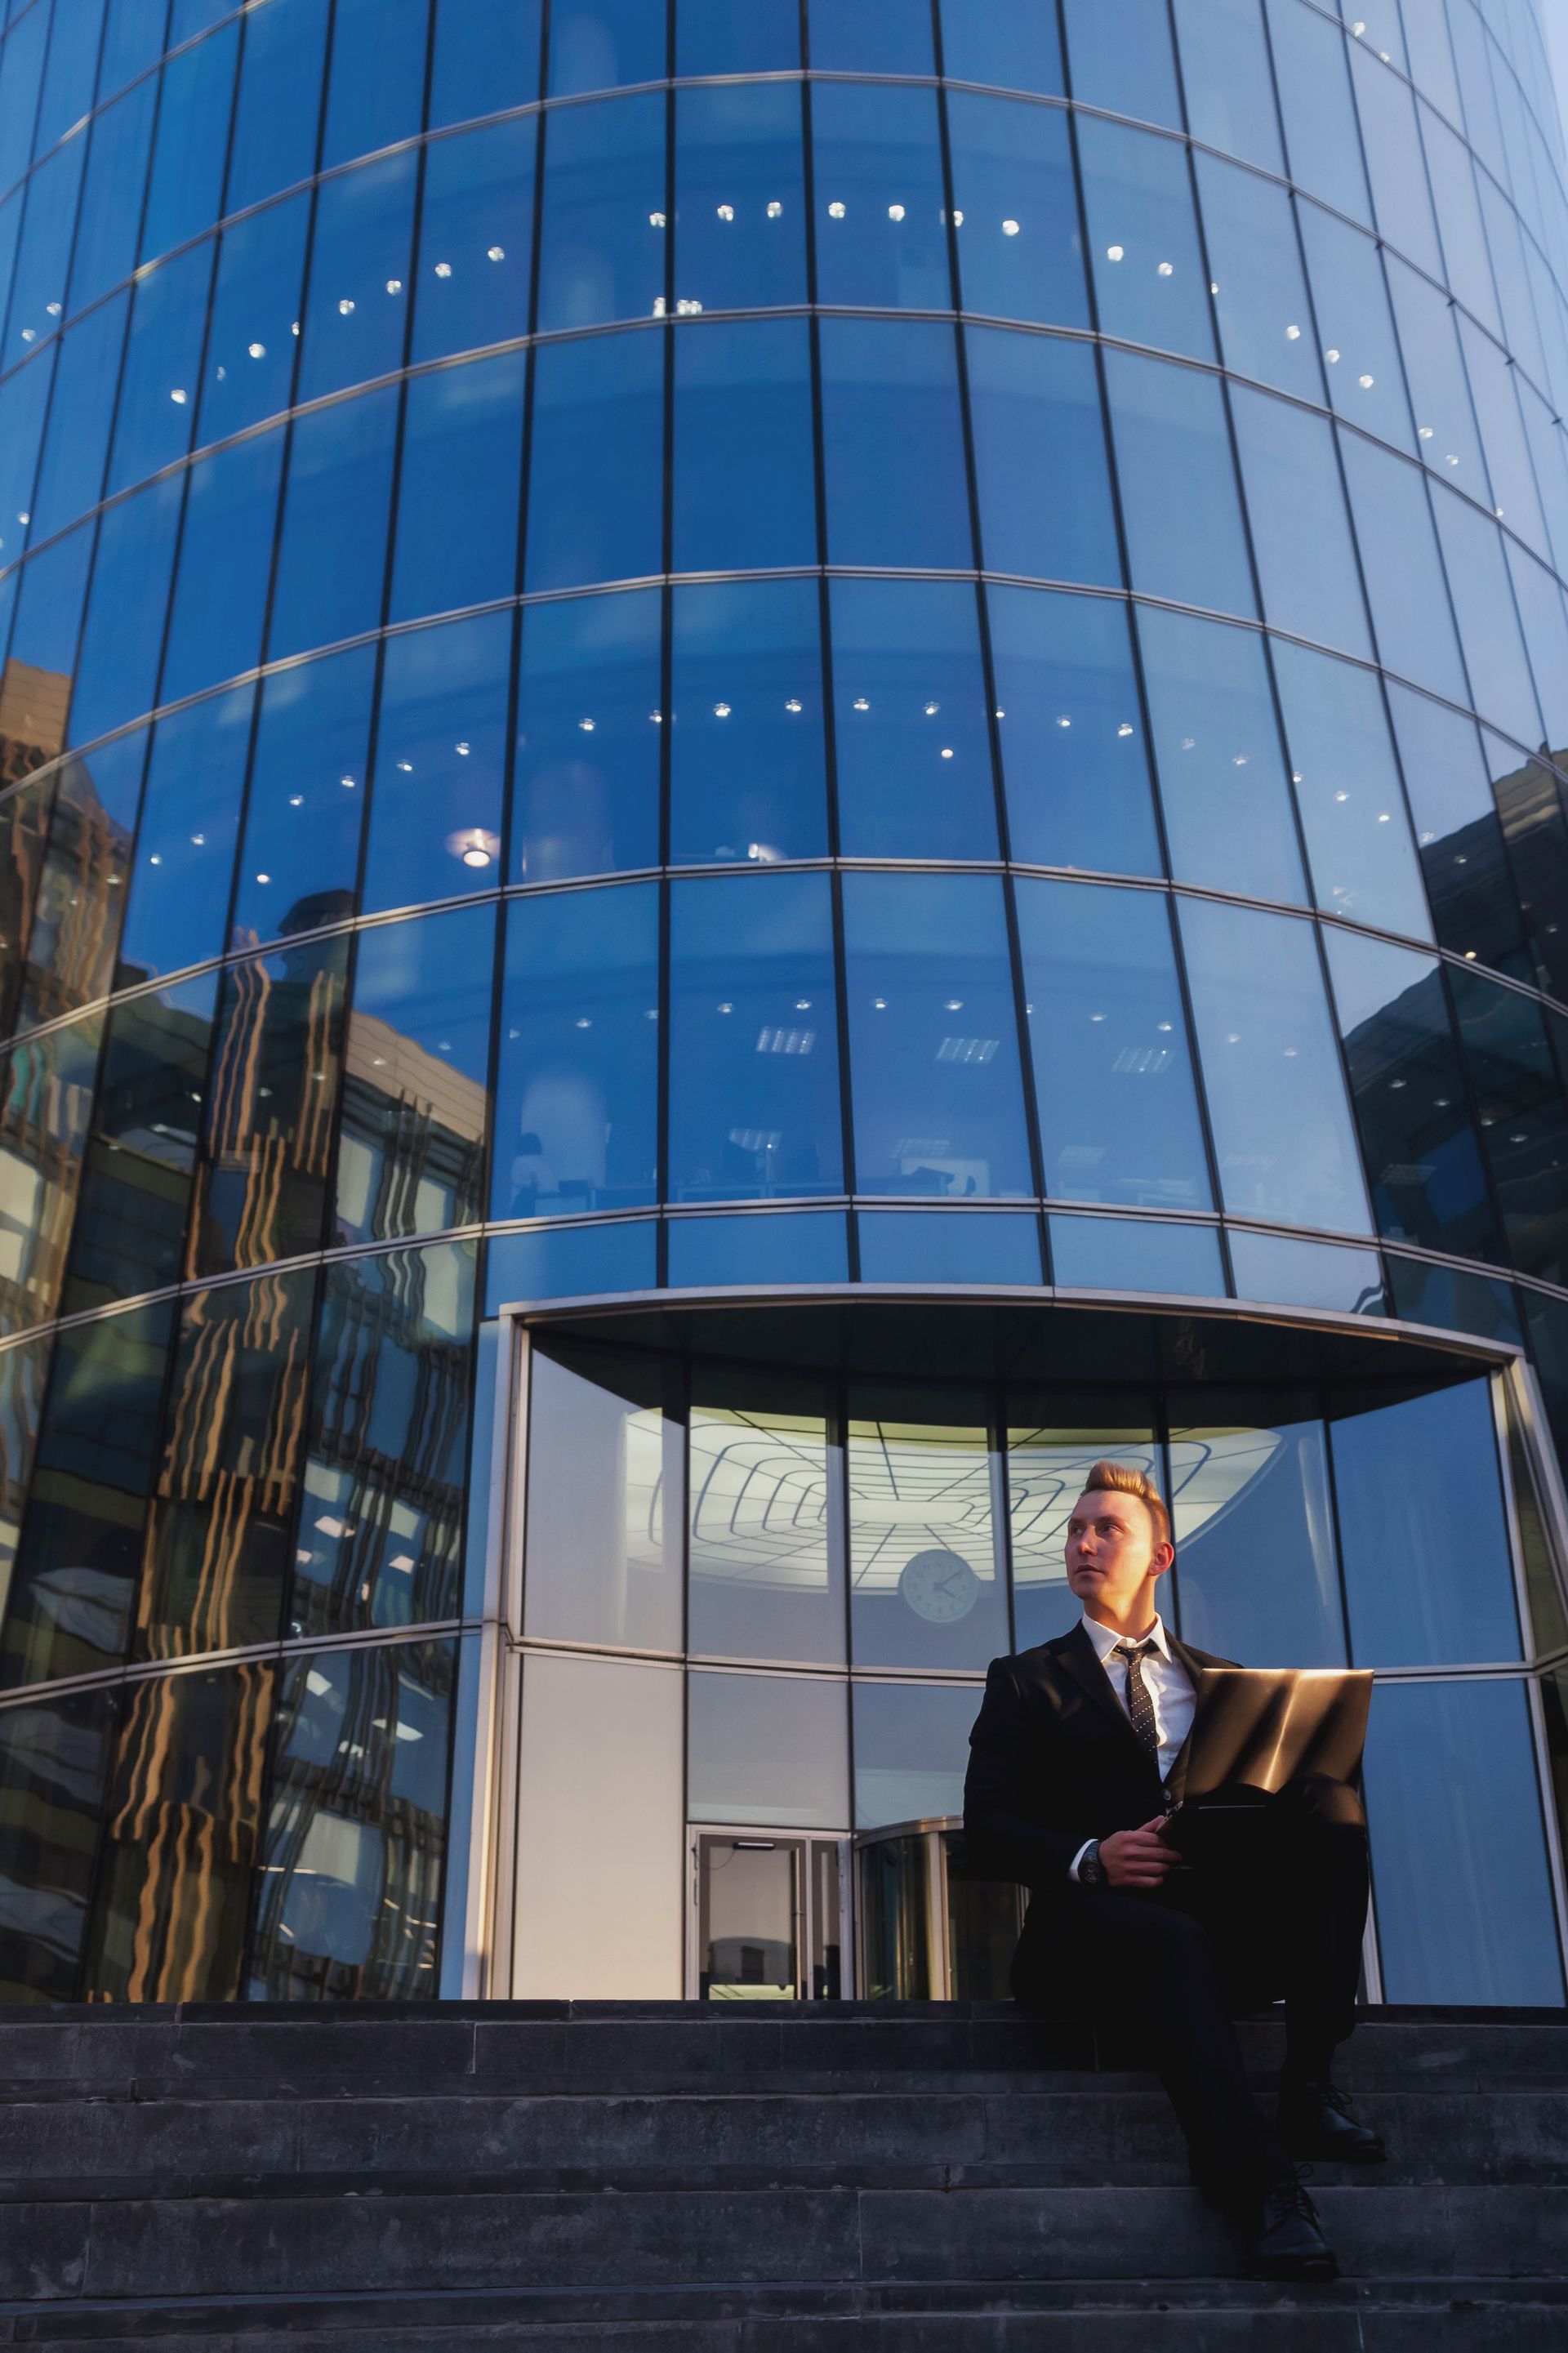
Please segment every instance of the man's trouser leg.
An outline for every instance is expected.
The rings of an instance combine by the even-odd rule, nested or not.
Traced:
[[[1196,2177],[1219,2201],[1245,2216],[1268,2184],[1291,2172],[1290,2158],[1251,2092],[1208,1930],[1185,1909],[1185,1892],[1142,1893],[1073,1886],[1035,1910],[1013,1966],[1014,1994],[1021,2002],[1058,2010],[1092,2009],[1097,2018],[1126,2027],[1144,2041],[1191,2148]]]
[[[1281,1985],[1287,2001],[1287,2073],[1321,2082],[1326,2080],[1334,2050],[1352,2031],[1368,1901],[1368,1860],[1365,1820],[1359,1799],[1349,1785],[1320,1776],[1304,1776],[1278,1795],[1269,1810],[1278,1855],[1275,1897]]]

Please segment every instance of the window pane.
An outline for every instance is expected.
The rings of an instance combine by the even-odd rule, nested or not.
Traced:
[[[1441,276],[1442,266],[1416,125],[1415,100],[1407,86],[1353,39],[1347,47],[1362,127],[1363,151],[1373,194],[1377,224],[1384,236],[1433,276]]]
[[[275,672],[264,680],[250,780],[244,846],[239,863],[234,924],[236,943],[247,945],[348,916],[357,909],[357,870],[376,649],[368,645],[327,659]]]
[[[942,20],[943,71],[950,78],[1036,92],[1055,94],[1063,91],[1062,59],[1054,13],[1038,8],[1032,0],[961,0],[944,8]]]
[[[1255,602],[1239,509],[1222,390],[1216,378],[1115,351],[1105,353],[1110,408],[1133,587],[1150,594],[1219,610],[1252,615]]]
[[[462,1554],[464,1461],[470,1410],[476,1244],[447,1242],[335,1264],[327,1269],[312,1377],[310,1442],[288,1631],[296,1635],[450,1620],[458,1613]]]
[[[523,617],[513,815],[518,880],[545,882],[581,874],[651,866],[658,860],[660,726],[660,596],[656,590],[550,602],[529,607]]]
[[[1535,744],[1542,741],[1542,723],[1504,558],[1501,537],[1494,523],[1466,501],[1435,486],[1433,504],[1470,681],[1463,699],[1523,742]]]
[[[884,321],[824,320],[821,329],[828,555],[836,565],[966,568],[973,562],[952,337],[943,326]]]
[[[1139,693],[1132,663],[1128,609],[1118,602],[990,586],[986,591],[1012,856],[1023,861],[1101,871],[1157,874],[1163,867],[1154,825]]]
[[[1018,918],[1047,1192],[1060,1200],[1205,1209],[1213,1205],[1166,902],[1162,895],[1021,879],[1017,891]]]
[[[1283,171],[1268,50],[1258,0],[1175,0],[1174,14],[1181,55],[1189,127],[1195,139],[1276,173]]]
[[[1258,1395],[1206,1390],[1173,1393],[1170,1402],[1171,1504],[1177,1556],[1182,1636],[1201,1648],[1249,1663],[1311,1667],[1342,1665],[1346,1659],[1324,1430],[1312,1399],[1286,1393],[1269,1398],[1261,1422]]]
[[[931,74],[935,69],[930,22],[925,9],[909,6],[906,0],[810,0],[809,64],[821,71]]]
[[[839,847],[845,856],[994,860],[998,854],[990,747],[974,590],[966,584],[834,581],[831,591]]]
[[[1524,1686],[1516,1681],[1379,1686],[1369,1732],[1365,1773],[1385,2000],[1402,2002],[1559,2005],[1563,1980],[1540,1825],[1540,1798]],[[1436,1874],[1422,1861],[1434,1851],[1443,1853],[1444,1868]]]
[[[792,85],[742,85],[683,90],[677,94],[676,287],[678,303],[696,301],[705,311],[804,302],[805,298],[805,196],[800,90]],[[716,23],[708,39],[740,45],[769,34],[756,7],[737,14],[725,7],[722,34]],[[694,45],[688,7],[677,18],[683,48]]]
[[[616,320],[645,319],[660,314],[664,300],[667,251],[665,223],[665,100],[652,94],[552,111],[547,118],[537,328],[542,332]]]
[[[648,7],[644,0],[554,0],[551,14],[548,94],[552,96],[647,81],[664,75],[667,65],[665,20],[660,9]]]
[[[1523,978],[1525,974],[1520,913],[1477,731],[1472,722],[1400,687],[1392,687],[1388,696],[1438,943]]]
[[[1311,926],[1253,910],[1184,898],[1179,904],[1196,1030],[1225,1206],[1233,1214],[1359,1233],[1370,1230],[1361,1173]]]
[[[172,988],[132,998],[110,1010],[87,1146],[63,1308],[73,1314],[176,1282],[184,1271],[184,1243],[217,991],[217,975],[210,973]]]
[[[437,371],[409,383],[405,417],[390,619],[405,620],[495,600],[515,592],[518,559],[518,501],[526,355],[520,352]]]
[[[191,470],[160,692],[161,701],[173,701],[254,667],[259,657],[283,459],[284,428],[279,427],[197,461]]]
[[[531,101],[539,95],[542,0],[518,0],[498,22],[489,0],[437,0],[428,120],[432,129]]]
[[[826,844],[820,669],[820,607],[815,580],[685,587],[675,591],[673,613],[670,857],[675,863],[764,861],[824,855]],[[649,734],[647,705],[637,717]]]
[[[1093,1462],[1109,1455],[1138,1465],[1159,1482],[1163,1470],[1147,1418],[1150,1409],[1136,1392],[1106,1392],[1102,1400],[1079,1390],[1069,1398],[1010,1396],[1006,1466],[1016,1643],[1023,1648],[1060,1635],[1081,1611],[1065,1579],[1066,1523]],[[1133,1419],[1143,1409],[1142,1427]]]
[[[802,62],[800,13],[795,0],[755,0],[744,10],[736,10],[729,0],[680,0],[677,14],[676,72],[679,75],[766,72],[798,68]]]
[[[1501,332],[1496,290],[1477,193],[1476,177],[1470,153],[1458,134],[1424,109],[1423,135],[1430,169],[1430,182],[1447,263],[1446,277],[1453,290],[1493,332]]]
[[[853,1685],[856,1827],[864,1830],[902,1821],[962,1815],[969,1734],[983,1694],[973,1685],[861,1683]]]
[[[1370,237],[1310,203],[1298,206],[1331,403],[1340,415],[1404,450],[1414,448],[1406,396],[1379,250]]]
[[[62,337],[49,415],[48,436],[32,499],[7,497],[0,513],[6,520],[31,504],[31,536],[36,544],[73,520],[100,499],[126,320],[127,298],[120,297],[100,308]],[[21,383],[45,386],[47,357],[21,373]],[[28,457],[37,456],[37,435],[29,437]]]
[[[315,1272],[304,1269],[195,1294],[183,1303],[164,1421],[164,1444],[150,1515],[134,1647],[142,1658],[173,1657],[277,1640],[289,1573],[296,1484],[300,1469]]]
[[[297,418],[293,427],[268,647],[271,660],[375,629],[382,623],[385,582],[385,551],[400,402],[398,387],[393,385]]]
[[[263,1841],[260,1903],[252,1945],[247,1993],[263,2000],[430,1999],[437,1992],[447,1841],[447,1786],[456,1644],[427,1641],[292,1658],[283,1671],[273,1752],[270,1810]]]
[[[1468,702],[1468,694],[1421,472],[1352,434],[1342,434],[1341,448],[1380,659],[1386,667],[1457,702]]]
[[[165,251],[204,230],[218,215],[238,45],[237,26],[231,25],[164,64],[157,129],[140,248],[144,259]]]
[[[668,1231],[670,1287],[731,1286],[752,1288],[776,1283],[842,1284],[847,1281],[847,1250],[845,1217],[820,1211],[793,1213],[786,1211],[757,1216],[689,1217],[670,1221]]]
[[[310,213],[309,195],[303,194],[237,224],[224,234],[220,247],[205,367],[197,438],[204,442],[219,439],[289,406],[295,351],[292,325],[297,319]]]
[[[1064,0],[1064,15],[1073,96],[1083,102],[1153,122],[1181,127],[1182,117],[1167,12],[1158,0]]]
[[[676,1651],[682,1641],[681,1499],[684,1438],[670,1362],[541,1341],[531,1351],[529,1381],[530,1452],[524,1574],[524,1628],[530,1639]]]
[[[1370,219],[1370,203],[1344,55],[1344,37],[1338,26],[1295,0],[1264,0],[1291,177],[1356,219]]]
[[[868,1283],[894,1283],[1037,1286],[1041,1279],[1040,1228],[1036,1216],[1015,1212],[969,1212],[950,1208],[928,1210],[906,1209],[859,1213],[860,1279]]]
[[[318,195],[298,394],[301,401],[386,374],[403,364],[417,157],[407,152],[322,183]]]
[[[111,1758],[120,1694],[100,1686],[0,1714],[0,1865],[10,1893],[5,1931],[0,1941],[0,1996],[7,2003],[74,2000],[98,1848],[99,1822]]]
[[[1568,1111],[1539,1004],[1468,971],[1451,971],[1461,1041],[1510,1252],[1518,1270],[1559,1284],[1568,1279],[1568,1221],[1562,1172],[1568,1164]]]
[[[1423,939],[1430,935],[1430,923],[1378,681],[1366,672],[1286,642],[1271,641],[1271,652],[1316,902],[1323,909]]]
[[[854,1659],[861,1666],[977,1667],[1007,1647],[1007,1601],[994,1516],[999,1466],[990,1451],[982,1398],[956,1394],[932,1402],[932,1421],[912,1421],[898,1393],[851,1392],[846,1451],[850,1535],[851,1633]]]
[[[33,556],[22,571],[8,659],[13,670],[21,665],[66,680],[72,671],[80,630],[89,566],[92,552],[93,525],[89,522]]]
[[[1458,339],[1455,311],[1447,297],[1391,254],[1385,258],[1389,284],[1416,427],[1418,452],[1429,467],[1488,506],[1492,502]]]
[[[1101,330],[1125,340],[1206,359],[1215,356],[1213,326],[1195,224],[1186,152],[1180,144],[1085,116],[1078,123],[1089,249]]]
[[[1053,1276],[1058,1286],[1096,1291],[1120,1291],[1156,1296],[1224,1296],[1226,1285],[1216,1231],[1209,1228],[1155,1219],[1052,1216],[1047,1219]]]
[[[138,281],[135,289],[106,490],[110,494],[182,457],[189,448],[201,363],[201,339],[215,250],[211,240],[174,259]]]
[[[1387,1238],[1471,1258],[1495,1259],[1499,1245],[1439,965],[1433,960],[1338,928],[1325,932],[1325,944],[1378,1230]]]
[[[850,1032],[856,1104],[857,1190],[922,1196],[1017,1198],[1033,1192],[1016,1057],[1016,1025],[1000,882],[991,877],[949,878],[858,874],[844,880]]]
[[[419,271],[412,355],[416,362],[520,336],[528,329],[536,124],[530,119],[501,123],[428,144],[421,216]],[[472,110],[489,112],[493,100]]]
[[[847,1687],[842,1682],[781,1676],[751,1676],[698,1672],[688,1676],[688,1819],[695,1820],[833,1830],[848,1819]]]
[[[154,730],[117,978],[121,987],[216,955],[227,944],[226,921],[255,691],[248,686],[176,712]]]
[[[389,638],[384,656],[364,881],[364,907],[372,913],[494,887],[497,875],[512,634],[511,614],[502,612]]]
[[[76,1024],[13,1048],[0,1073],[0,1321],[7,1334],[58,1314],[59,1288],[89,1124],[103,1019],[97,1013]]]
[[[1514,746],[1483,730],[1483,740],[1524,925],[1529,975],[1542,989],[1559,997],[1568,995],[1568,829],[1561,786],[1541,762],[1528,759]]]
[[[158,1677],[131,1685],[125,1700],[119,1756],[107,1813],[83,1988],[87,2000],[100,2001],[236,2000],[242,1989],[245,1936],[258,1835],[266,1740],[277,1671],[269,1662]]]
[[[173,1309],[167,1302],[60,1332],[37,1445],[34,1485],[19,1538],[0,1656],[0,1681],[7,1687],[100,1670],[120,1663],[125,1653],[155,1462],[155,1446]]]
[[[987,568],[1030,576],[1121,585],[1121,570],[1112,516],[1102,418],[1092,354],[1082,343],[972,327],[965,330],[982,535]]]
[[[67,764],[58,775],[47,849],[37,881],[37,907],[26,946],[18,1027],[30,1026],[77,1009],[107,993],[111,984],[132,850],[132,834],[146,750],[146,736],[139,732]]]
[[[1364,602],[1336,458],[1333,428],[1325,419],[1239,385],[1233,392],[1233,410],[1265,615],[1272,626],[1370,658],[1372,650]]]
[[[519,900],[509,909],[491,1210],[500,1219],[642,1205],[653,1199],[657,1155],[658,892],[651,885]]]
[[[805,320],[686,326],[675,337],[675,428],[672,535],[674,570],[683,572],[778,568],[815,563],[817,554],[808,327]]]
[[[525,587],[531,590],[647,576],[661,569],[663,334],[646,333],[634,336],[574,341],[541,349],[535,357]]]
[[[674,884],[671,896],[670,1198],[679,1200],[774,1198],[839,1193],[844,1187],[829,894],[826,876],[779,876]]]
[[[89,130],[78,230],[71,268],[69,310],[74,315],[128,274],[134,263],[157,91],[157,77],[150,77],[96,118]]]
[[[833,305],[943,310],[952,305],[936,96],[931,90],[822,82],[812,85],[811,100],[818,300]]]
[[[421,126],[429,10],[426,0],[335,0],[330,81],[322,147],[323,169],[416,133]]]
[[[310,176],[315,165],[319,108],[297,102],[300,92],[316,92],[321,89],[328,11],[327,0],[269,0],[268,5],[247,15],[226,199],[226,209],[233,213],[279,188]]]
[[[1325,396],[1290,197],[1287,192],[1213,156],[1196,153],[1194,160],[1224,359],[1229,367],[1319,404]]]
[[[16,263],[4,355],[7,366],[25,357],[26,350],[53,332],[64,309],[71,237],[86,146],[79,137],[42,163],[29,182]]]
[[[359,938],[344,1052],[343,1102],[335,1183],[334,1236],[339,1244],[428,1233],[469,1223],[483,1216],[481,1176],[489,1113],[489,1000],[494,962],[495,910],[488,905],[415,923],[375,927]]]
[[[963,308],[990,316],[1080,326],[1089,323],[1066,112],[954,92],[947,100],[955,211],[961,213],[959,244]],[[1030,11],[1030,21],[1054,46],[1054,29],[1043,11]],[[1015,82],[1016,62],[999,71],[973,77]],[[946,36],[946,70],[955,73],[951,29]],[[973,26],[978,11],[965,6],[960,22]]]
[[[1140,607],[1138,619],[1153,739],[1173,870],[1177,879],[1266,899],[1299,903],[1304,897],[1300,854],[1261,637],[1254,632],[1219,627],[1184,616]]]
[[[1495,1280],[1429,1262],[1407,1259],[1391,1250],[1384,1256],[1394,1302],[1394,1312],[1402,1320],[1522,1345],[1523,1333],[1512,1287],[1506,1280]]]
[[[1229,1239],[1235,1292],[1238,1298],[1316,1308],[1338,1314],[1381,1315],[1387,1312],[1380,1259],[1372,1251],[1232,1229]]]
[[[26,366],[14,371],[0,385],[0,554],[8,565],[18,560],[29,536],[37,470],[54,373],[55,353],[47,350]]]
[[[69,741],[82,744],[152,706],[163,645],[169,582],[185,483],[176,475],[105,512],[99,527],[90,596],[88,600],[70,704]]]
[[[689,1650],[694,1654],[842,1664],[846,1634],[843,1556],[823,1396],[807,1384],[747,1385],[744,1404],[735,1404],[733,1380],[698,1367],[690,1416]]]

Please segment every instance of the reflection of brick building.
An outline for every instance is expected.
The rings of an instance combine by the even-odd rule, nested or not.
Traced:
[[[478,1187],[488,1108],[488,1090],[377,1018],[356,1012],[350,1019],[345,1048],[338,1193],[340,1208],[362,1234],[395,1235],[438,1231],[479,1214]]]
[[[47,671],[13,659],[0,672],[0,791],[23,780],[56,756],[63,747],[71,682],[68,674]]]

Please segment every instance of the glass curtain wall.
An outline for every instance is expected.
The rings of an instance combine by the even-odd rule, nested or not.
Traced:
[[[442,1977],[444,1764],[483,1581],[489,1368],[502,1303],[721,1287],[1025,1288],[1383,1317],[1523,1344],[1568,1452],[1568,196],[1538,10],[1448,0],[1338,19],[1310,0],[914,0],[901,9],[412,0],[390,13],[353,0],[11,0],[0,27],[0,1733],[23,1759],[1,1867],[18,1888],[17,1989],[257,1991],[334,1992],[430,1991]],[[923,1621],[828,1546],[765,1605],[822,1665],[841,1587],[914,1665]],[[145,1865],[163,1823],[248,1924],[180,1975],[184,1883]],[[879,1405],[776,1404],[823,1478],[871,1479]],[[970,1406],[880,1448],[936,1484]],[[85,1778],[33,1787],[68,1716]],[[665,1609],[641,1554],[605,1609]],[[350,1634],[397,1685],[334,1680]]]

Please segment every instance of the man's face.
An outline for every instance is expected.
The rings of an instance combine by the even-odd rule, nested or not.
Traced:
[[[1120,1610],[1171,1563],[1172,1547],[1156,1542],[1153,1521],[1146,1504],[1139,1497],[1115,1491],[1093,1491],[1081,1495],[1068,1524],[1066,1548],[1067,1577],[1071,1591],[1088,1607],[1105,1602]]]

